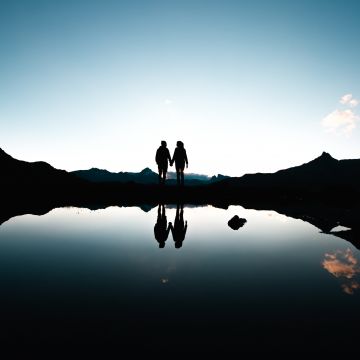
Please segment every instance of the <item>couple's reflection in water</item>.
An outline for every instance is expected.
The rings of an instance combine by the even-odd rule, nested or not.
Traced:
[[[167,220],[165,207],[163,204],[159,204],[158,208],[157,221],[154,227],[154,232],[155,238],[159,244],[159,248],[164,248],[170,232],[171,231],[175,247],[176,248],[181,248],[186,235],[187,227],[187,221],[184,221],[184,208],[183,204],[177,204],[176,214],[175,216],[174,223],[170,222],[168,224]]]

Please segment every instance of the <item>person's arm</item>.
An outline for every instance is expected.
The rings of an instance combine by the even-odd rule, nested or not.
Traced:
[[[175,148],[173,156],[171,160],[171,164],[170,162],[171,166],[172,166],[175,160],[176,154],[176,150]]]
[[[170,231],[173,227],[172,223],[170,222],[169,222],[166,232],[166,237],[167,239]]]
[[[172,164],[172,162],[170,154],[169,149],[167,149],[167,159],[169,162],[171,166]]]
[[[185,157],[186,167],[188,167],[188,160],[186,151],[184,148],[184,153]]]
[[[169,222],[169,226],[168,224],[170,230],[171,230],[172,235],[174,232],[174,227],[172,223],[173,222]]]
[[[159,149],[157,149],[155,159],[155,160],[158,165],[158,161]]]
[[[185,221],[185,226],[183,232],[183,239],[185,239],[187,228],[187,221]]]

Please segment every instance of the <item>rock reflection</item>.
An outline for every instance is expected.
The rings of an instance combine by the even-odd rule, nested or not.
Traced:
[[[360,288],[360,284],[356,280],[352,280],[356,275],[360,273],[360,267],[356,258],[350,248],[344,250],[337,250],[333,252],[329,253],[325,253],[325,258],[322,263],[323,268],[327,270],[331,274],[337,278],[341,279],[345,282],[340,286],[346,294],[352,295],[356,289]]]

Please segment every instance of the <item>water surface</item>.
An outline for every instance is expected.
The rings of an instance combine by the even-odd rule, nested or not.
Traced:
[[[350,347],[356,339],[360,315],[360,252],[350,243],[332,235],[323,234],[311,224],[270,211],[247,210],[239,206],[232,206],[225,210],[209,206],[197,207],[184,206],[183,218],[179,219],[176,207],[167,205],[165,226],[176,224],[178,232],[169,230],[167,240],[159,244],[158,208],[112,207],[95,211],[81,208],[58,208],[42,216],[26,215],[13,218],[0,226],[0,271],[2,335],[4,341],[10,343],[96,343],[139,344],[143,347],[172,346],[223,349],[233,349],[239,346],[263,345],[270,349],[280,349],[289,345],[296,346],[313,345],[325,349],[335,341],[337,346]],[[231,229],[226,222],[235,215],[248,221],[238,230]]]

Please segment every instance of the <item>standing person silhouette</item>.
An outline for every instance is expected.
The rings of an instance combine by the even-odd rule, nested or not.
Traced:
[[[185,163],[187,168],[188,166],[188,160],[186,152],[184,145],[182,141],[177,141],[177,146],[175,149],[173,157],[170,163],[171,165],[175,162],[176,171],[177,175],[177,184],[183,186],[184,184],[184,173]]]
[[[167,221],[167,219],[164,205],[159,204],[158,209],[157,221],[154,227],[154,231],[155,239],[157,240],[159,244],[159,248],[163,248],[165,247],[165,243],[168,237],[172,224],[170,221],[168,226]]]
[[[183,241],[184,241],[187,229],[187,221],[184,222],[183,214],[184,216],[183,204],[177,204],[176,216],[174,221],[174,225],[173,226],[170,222],[170,226],[174,242],[175,242],[175,248],[181,248],[182,246]]]
[[[168,162],[172,166],[170,154],[168,149],[166,141],[161,141],[161,145],[157,150],[155,159],[158,166],[159,176],[159,184],[165,184],[167,170],[168,168]]]

